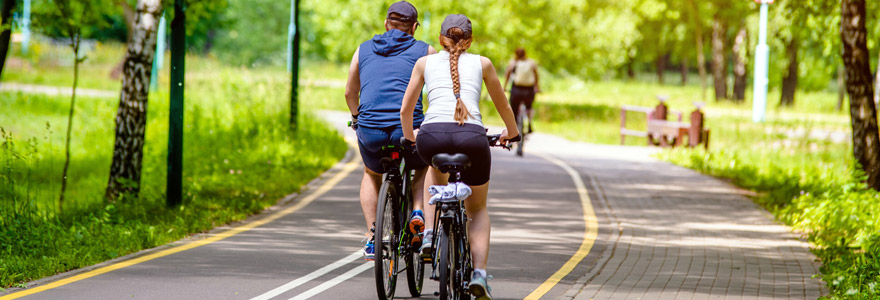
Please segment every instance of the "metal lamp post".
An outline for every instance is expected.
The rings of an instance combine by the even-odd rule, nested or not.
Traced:
[[[765,115],[767,103],[768,75],[769,48],[766,43],[767,32],[768,6],[774,0],[754,0],[761,4],[760,9],[760,18],[759,41],[756,47],[755,56],[753,99],[753,111],[752,120],[757,123],[765,121]]]

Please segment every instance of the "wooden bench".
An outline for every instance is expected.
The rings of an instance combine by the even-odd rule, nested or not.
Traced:
[[[629,135],[634,136],[645,137],[649,145],[665,147],[670,147],[681,146],[684,142],[684,137],[688,138],[687,146],[694,147],[702,143],[705,148],[708,149],[709,129],[703,127],[703,114],[700,110],[700,105],[697,103],[697,109],[691,113],[691,123],[682,122],[682,113],[678,111],[672,111],[677,117],[677,121],[667,121],[666,119],[668,110],[664,102],[665,99],[660,98],[661,102],[654,108],[625,105],[621,107],[621,125],[620,129],[621,141],[622,146],[625,142],[625,136]],[[646,119],[647,127],[645,131],[634,130],[626,128],[626,116],[627,112],[640,112],[646,114]]]

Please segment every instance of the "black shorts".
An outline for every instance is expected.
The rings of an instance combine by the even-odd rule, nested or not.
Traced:
[[[513,110],[515,118],[519,111],[519,107],[520,103],[524,103],[527,109],[531,109],[535,98],[535,94],[534,87],[530,86],[526,87],[513,85],[511,89],[510,96],[511,107]]]
[[[417,151],[425,162],[431,162],[434,155],[441,153],[462,153],[470,157],[471,165],[461,176],[464,183],[472,186],[485,184],[489,181],[491,166],[491,155],[485,129],[481,126],[473,124],[465,124],[461,127],[456,123],[433,123],[422,125],[417,137],[416,145]]]

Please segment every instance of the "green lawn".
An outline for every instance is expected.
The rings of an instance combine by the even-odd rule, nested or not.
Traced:
[[[305,104],[324,95],[307,91],[303,93],[298,131],[289,130],[289,75],[283,70],[253,70],[225,67],[210,60],[188,57],[186,85],[184,144],[184,204],[171,210],[164,205],[168,128],[167,78],[162,78],[163,87],[150,95],[140,197],[110,204],[103,199],[112,156],[117,98],[78,98],[73,126],[69,182],[62,214],[58,202],[69,97],[0,92],[0,244],[0,289],[163,244],[234,221],[241,220],[274,204],[284,195],[295,192],[341,158],[348,148],[337,132],[312,115],[317,107]],[[35,84],[53,84],[66,81],[70,68],[35,65],[39,72],[9,68],[4,73],[4,80]],[[83,73],[85,87],[111,90],[115,83],[103,72]],[[104,70],[109,64],[88,60],[84,69]]]

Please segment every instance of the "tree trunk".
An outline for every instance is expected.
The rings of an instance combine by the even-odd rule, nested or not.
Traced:
[[[656,70],[659,84],[662,85],[664,84],[663,74],[665,70],[668,59],[668,54],[662,54],[664,55],[659,55],[656,60]]]
[[[68,172],[70,160],[70,146],[72,129],[72,125],[75,109],[76,90],[78,82],[78,69],[82,60],[79,56],[79,51],[81,38],[79,30],[71,38],[71,49],[74,55],[74,74],[71,99],[68,118],[68,122],[66,134],[65,147],[65,162],[63,168],[62,175],[61,188],[58,205],[59,214],[63,213],[65,190],[66,192]]]
[[[875,76],[874,95],[874,102],[876,106],[879,102],[880,104],[880,52],[878,52],[878,62],[877,69],[875,69]]]
[[[14,10],[16,2],[15,0],[3,0],[0,6],[0,18],[2,18],[2,32],[0,32],[0,73],[1,75],[5,65],[5,61],[8,53],[11,35],[12,13]]]
[[[845,79],[848,93],[850,97],[850,111],[852,123],[852,132],[854,156],[861,165],[867,176],[867,185],[876,190],[880,190],[880,136],[878,136],[878,128],[875,104],[872,100],[873,92],[872,76],[870,70],[870,54],[866,46],[867,32],[865,26],[866,13],[865,8],[865,0],[842,0],[841,36],[843,47],[842,57],[846,74]]]
[[[796,89],[798,81],[798,53],[799,43],[798,38],[793,36],[789,42],[786,50],[788,58],[788,69],[782,80],[782,86],[780,102],[779,106],[793,106]]]
[[[626,72],[628,80],[634,80],[635,78],[635,73],[633,67],[634,62],[630,59],[628,63],[626,65]]]
[[[123,193],[129,193],[135,197],[139,191],[140,184],[146,121],[147,104],[150,78],[156,43],[158,24],[162,9],[161,0],[138,0],[137,11],[131,38],[129,39],[125,61],[123,68],[122,87],[116,121],[115,140],[113,156],[108,185],[105,196],[109,201],[114,201]]]
[[[693,23],[695,34],[698,67],[701,84],[701,99],[705,100],[706,96],[707,82],[706,78],[705,61],[703,46],[703,39],[702,26],[698,14],[698,8],[693,0],[689,0],[688,3],[691,19]]]
[[[681,85],[684,86],[687,84],[688,68],[688,57],[683,57],[681,63],[680,69],[681,75]]]
[[[836,110],[839,111],[841,110],[845,97],[846,89],[844,80],[845,74],[843,65],[838,65],[838,71],[837,75],[838,75],[837,81],[838,93],[838,101],[836,106]]]
[[[749,57],[748,44],[747,46],[748,36],[746,24],[741,24],[735,39],[733,48],[734,64],[734,78],[733,97],[736,102],[744,102],[747,83],[747,57]]]
[[[716,101],[727,99],[727,65],[725,48],[727,27],[726,23],[716,14],[713,21],[712,44],[712,70],[714,82],[715,95]]]

